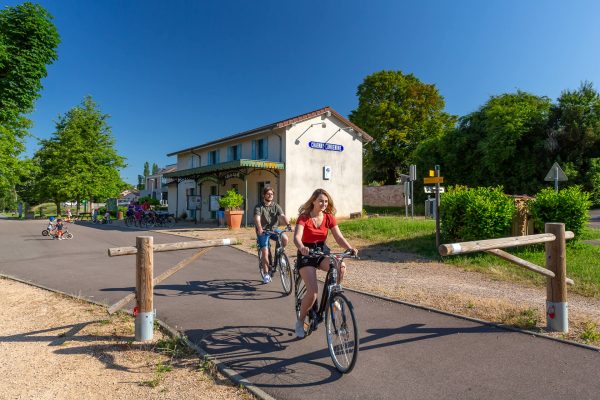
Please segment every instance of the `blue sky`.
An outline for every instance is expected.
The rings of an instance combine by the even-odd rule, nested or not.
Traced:
[[[35,124],[31,132],[38,138],[48,138],[54,131],[56,117],[91,95],[104,113],[111,114],[110,122],[119,153],[127,158],[128,167],[121,172],[127,182],[135,184],[145,161],[163,166],[176,160],[165,154],[329,105],[345,116],[357,106],[356,89],[367,75],[385,69],[413,73],[424,82],[435,84],[446,101],[446,111],[461,116],[478,109],[490,96],[522,90],[556,99],[563,89],[576,89],[583,80],[591,81],[600,90],[600,23],[600,3],[595,1],[477,1],[473,0],[435,1],[256,1],[56,0],[38,2],[51,12],[62,39],[58,61],[51,65],[34,113],[29,116]],[[27,156],[37,149],[36,140],[29,140]],[[22,3],[3,0],[2,6]]]

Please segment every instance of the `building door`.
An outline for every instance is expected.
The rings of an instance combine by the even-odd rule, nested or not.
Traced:
[[[210,195],[217,195],[218,193],[218,188],[216,185],[212,185],[211,187],[210,185]],[[216,211],[211,211],[210,216],[211,219],[215,219],[217,218]]]

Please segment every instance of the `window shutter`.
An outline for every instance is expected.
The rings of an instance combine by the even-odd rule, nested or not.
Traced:
[[[263,142],[264,149],[263,151],[264,159],[268,159],[268,138],[265,138]]]
[[[227,159],[228,161],[232,161],[233,159],[233,147],[231,146],[229,147],[228,147],[227,151],[228,155],[227,153]]]
[[[220,162],[220,150],[216,150],[216,164],[219,164]]]
[[[242,146],[243,145],[239,144],[236,146],[238,147],[237,154],[237,158],[238,160],[242,159],[242,153],[241,155],[242,150]]]
[[[252,143],[252,159],[255,160],[256,158],[256,140],[253,140]]]

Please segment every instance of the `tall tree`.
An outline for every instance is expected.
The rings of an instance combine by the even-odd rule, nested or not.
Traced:
[[[398,172],[403,170],[406,174],[413,159],[413,152],[421,141],[440,135],[455,124],[456,117],[444,112],[445,103],[434,84],[424,84],[412,74],[405,75],[400,71],[381,71],[366,77],[363,83],[359,85],[357,92],[359,103],[357,108],[350,113],[350,120],[368,132],[375,139],[366,145],[365,167],[365,177],[367,181],[378,180],[390,184],[395,184]]]
[[[117,196],[124,184],[119,175],[119,169],[125,166],[124,157],[118,155],[114,147],[115,143],[108,121],[109,115],[102,113],[89,95],[77,106],[68,111],[64,116],[60,116],[56,126],[56,131],[50,139],[41,141],[42,146],[35,156],[40,166],[40,175],[37,180],[39,192],[56,203],[60,212],[60,202],[68,200],[75,200],[80,204],[82,199],[103,199]]]
[[[39,93],[42,88],[41,81],[47,74],[46,66],[57,59],[56,49],[60,41],[56,28],[51,22],[52,16],[39,5],[27,2],[21,5],[0,10],[0,190],[12,190],[22,175],[23,166],[18,157],[24,150],[24,140],[31,123],[24,115],[32,111],[35,100],[39,97]]]
[[[152,168],[152,175],[154,175],[158,174],[160,168],[159,167],[156,163],[153,163]]]
[[[508,193],[521,194],[525,193],[532,194],[538,190],[551,163],[546,154],[544,146],[551,103],[550,99],[519,91],[491,97],[479,110],[461,118],[456,129],[449,133],[442,142],[443,161],[445,173],[450,183],[478,186],[503,185]]]
[[[145,177],[142,175],[138,175],[138,180],[137,189],[140,190],[144,190],[145,188]]]
[[[600,94],[595,90],[591,82],[583,82],[577,90],[564,90],[558,99],[557,104],[553,107],[550,122],[551,127],[546,144],[549,154],[553,161],[558,161],[565,170],[569,178],[570,183],[583,185],[584,189],[592,193],[592,200],[595,205],[600,205]]]
[[[150,169],[148,161],[147,160],[144,164],[144,169],[143,174],[144,172],[144,177],[146,177],[150,176]]]

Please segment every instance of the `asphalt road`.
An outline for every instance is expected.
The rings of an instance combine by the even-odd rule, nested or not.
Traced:
[[[268,285],[259,283],[255,257],[233,248],[215,248],[155,288],[155,303],[158,318],[177,329],[266,392],[279,399],[505,399],[598,399],[600,391],[600,352],[520,333],[513,332],[348,291],[357,313],[361,335],[361,348],[357,365],[351,374],[342,377],[334,368],[327,352],[323,325],[307,339],[297,341],[293,334],[294,315],[291,297],[282,297],[279,279]],[[134,256],[107,258],[106,248],[131,245],[140,233],[117,227],[85,224],[70,227],[76,238],[70,241],[56,241],[40,237],[43,223],[0,220],[0,272],[108,304],[112,304],[131,292],[134,280]],[[158,274],[194,252],[187,251],[155,254],[155,269]],[[186,239],[154,233],[156,244]]]

